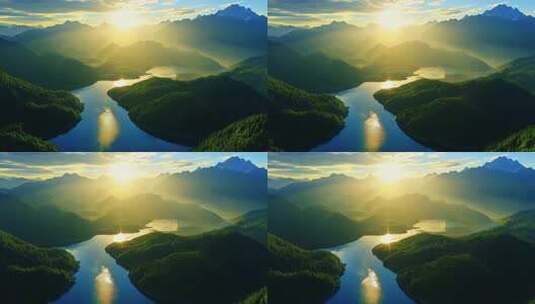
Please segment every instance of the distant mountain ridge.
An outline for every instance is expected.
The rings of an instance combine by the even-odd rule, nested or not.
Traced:
[[[493,8],[484,12],[482,16],[502,18],[503,19],[515,21],[524,19],[529,17],[520,11],[519,9],[508,6],[504,4],[501,4],[497,5]]]
[[[518,161],[508,158],[504,156],[501,156],[483,165],[482,167],[488,169],[492,170],[496,170],[514,173],[528,169]]]

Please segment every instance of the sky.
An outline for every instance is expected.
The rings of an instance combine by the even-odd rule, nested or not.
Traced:
[[[123,19],[122,24],[132,25],[153,24],[167,20],[174,20],[186,18],[192,18],[200,14],[207,14],[212,13],[229,5],[236,3],[252,8],[255,12],[265,15],[267,14],[267,0],[135,0],[0,0],[0,24],[11,24],[37,26],[48,26],[68,21],[77,21],[92,25],[98,25],[104,22],[113,24],[119,19]]]
[[[361,26],[373,23],[390,25],[395,26],[426,23],[424,22],[443,20],[455,18],[461,18],[466,15],[478,14],[493,7],[498,4],[505,4],[515,7],[528,14],[535,15],[535,0],[507,0],[503,1],[491,0],[370,0],[269,0],[269,16],[270,24],[281,24],[301,26],[314,26],[329,23],[333,21],[344,21]]]
[[[68,173],[73,173],[92,178],[96,178],[104,175],[123,174],[129,174],[135,177],[152,177],[164,173],[172,173],[193,170],[200,167],[209,167],[232,156],[237,156],[252,162],[257,166],[267,168],[267,153],[0,153],[0,178],[13,178],[44,179],[59,176]]]
[[[358,178],[394,174],[398,178],[407,178],[418,177],[434,173],[441,173],[461,170],[468,167],[477,167],[500,156],[506,156],[512,159],[517,160],[525,166],[535,168],[535,153],[530,153],[270,153],[268,167],[270,178],[314,179],[328,176],[332,174],[343,174]]]

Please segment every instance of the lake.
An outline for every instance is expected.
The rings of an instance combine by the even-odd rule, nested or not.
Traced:
[[[69,304],[73,303],[82,304],[91,304],[95,303],[104,304],[111,304],[152,303],[152,301],[143,295],[131,282],[128,277],[128,273],[125,269],[118,265],[112,257],[105,252],[105,247],[114,242],[123,242],[143,235],[155,231],[177,231],[177,225],[176,220],[171,220],[159,219],[150,223],[143,229],[136,233],[121,233],[114,235],[98,235],[87,241],[65,247],[63,248],[71,253],[80,264],[80,270],[75,274],[76,281],[73,287],[58,300],[53,303],[60,304]]]
[[[372,304],[402,304],[415,303],[401,290],[396,281],[396,274],[384,267],[381,261],[373,255],[371,250],[376,246],[380,244],[389,244],[417,234],[424,231],[432,233],[446,232],[446,222],[439,220],[426,220],[418,223],[410,230],[402,234],[389,234],[374,236],[365,236],[355,241],[339,246],[327,249],[340,258],[346,268],[341,280],[340,288],[334,296],[326,302],[329,304],[342,304],[349,303]]]
[[[72,92],[84,105],[84,109],[81,115],[81,120],[76,126],[66,133],[49,140],[58,146],[60,151],[119,151],[124,152],[135,151],[139,152],[148,151],[156,151],[160,152],[171,151],[189,151],[189,147],[168,142],[153,136],[142,130],[131,121],[126,110],[106,94],[112,88],[130,85],[151,77],[148,75],[135,79],[111,81],[99,81],[90,86]]]
[[[386,110],[372,95],[382,89],[388,89],[395,88],[422,78],[435,79],[441,79],[445,78],[445,72],[442,68],[434,67],[428,67],[416,71],[414,75],[404,80],[397,81],[389,80],[381,82],[366,82],[355,88],[341,92],[335,95],[349,108],[349,113],[345,120],[345,127],[334,137],[328,141],[312,149],[312,151],[320,151],[331,152],[342,151],[346,152],[357,151],[394,151],[398,152],[411,151],[430,151],[432,150],[418,143],[403,132],[396,122],[394,115]]]

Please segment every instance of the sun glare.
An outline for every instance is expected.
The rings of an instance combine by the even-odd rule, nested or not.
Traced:
[[[129,9],[124,8],[119,10],[111,12],[109,15],[108,22],[118,28],[123,30],[132,28],[140,24],[139,17],[137,13]]]
[[[394,163],[386,163],[378,166],[377,171],[376,169],[375,175],[384,182],[388,183],[395,182],[403,178],[404,176],[403,169],[401,165]]]
[[[120,243],[126,241],[126,235],[121,232],[117,234],[114,237],[113,241],[116,242]]]
[[[390,30],[394,30],[399,28],[405,25],[405,21],[403,17],[403,13],[397,10],[395,10],[389,9],[391,10],[386,10],[381,12],[378,14],[376,22],[381,26],[386,29]]]
[[[116,163],[118,164],[114,164],[109,167],[109,172],[108,172],[117,182],[122,184],[127,183],[134,179],[136,174],[135,169],[131,164],[127,163]]]

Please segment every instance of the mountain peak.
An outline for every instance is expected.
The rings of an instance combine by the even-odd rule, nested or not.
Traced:
[[[215,167],[215,168],[219,169],[232,171],[244,173],[248,173],[258,169],[258,167],[254,165],[251,161],[243,159],[239,157],[235,156],[229,158],[222,162],[218,163]]]
[[[491,170],[502,171],[506,172],[515,173],[526,169],[526,167],[516,160],[511,159],[504,156],[501,156],[483,165],[483,168],[489,169]]]
[[[214,15],[221,17],[231,18],[236,19],[247,21],[254,18],[259,16],[254,12],[254,11],[249,8],[247,8],[238,4],[232,4],[221,10],[215,13],[217,14]]]
[[[483,16],[500,18],[514,21],[521,20],[527,18],[527,16],[519,10],[516,8],[511,7],[504,4],[500,4],[495,6],[491,9],[486,11],[482,14]]]

